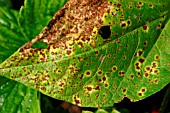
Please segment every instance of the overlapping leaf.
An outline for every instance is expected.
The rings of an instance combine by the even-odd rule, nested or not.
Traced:
[[[56,13],[54,17],[50,22],[36,38],[22,47],[4,62],[0,66],[0,72],[2,75],[14,80],[18,81],[32,88],[36,89],[49,96],[83,106],[100,107],[112,106],[114,102],[119,102],[125,97],[129,98],[132,101],[136,101],[145,98],[158,91],[170,82],[170,52],[169,48],[170,38],[170,33],[168,32],[170,24],[169,11],[170,2],[154,0],[149,2],[133,0],[129,1],[114,1],[110,0],[110,2],[103,0],[93,1],[87,0],[83,1],[70,1],[60,10]],[[98,31],[102,25],[106,26],[110,26],[111,32],[111,38],[103,39]],[[37,48],[31,48],[32,44],[40,41],[48,44],[47,49]]]

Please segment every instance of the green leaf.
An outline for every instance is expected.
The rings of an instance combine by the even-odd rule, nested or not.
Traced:
[[[0,112],[3,113],[41,113],[40,106],[40,101],[39,103],[40,97],[38,95],[37,91],[34,90],[26,87],[26,86],[23,85],[14,81],[8,80],[10,79],[6,79],[3,77],[1,77],[0,82]]]
[[[125,97],[129,98],[132,101],[138,101],[147,97],[157,92],[170,82],[170,53],[169,49],[170,37],[169,29],[170,23],[170,9],[169,11],[170,2],[166,1],[153,0],[149,2],[135,0],[119,0],[108,0],[111,2],[95,1],[84,1],[74,2],[71,0],[60,10],[56,13],[54,17],[49,23],[41,32],[37,37],[23,46],[4,62],[0,66],[0,74],[11,79],[18,81],[45,94],[54,98],[64,100],[81,106],[98,107],[104,107],[113,106],[113,104],[121,101]],[[31,48],[35,42],[42,42],[49,44],[46,49],[36,48]],[[100,29],[103,26],[110,26],[111,35],[105,35],[110,32]],[[28,36],[35,31],[35,29],[31,32],[27,30],[24,31]],[[102,30],[102,35],[105,37],[100,36],[99,30]]]
[[[0,79],[0,112],[3,113],[16,113],[14,112],[23,113],[40,113],[40,106],[39,97],[37,97],[38,92],[34,90],[29,88],[22,84],[11,80],[1,76]],[[1,40],[0,47],[0,62],[4,61],[7,58],[17,50],[24,42],[25,41],[18,25],[17,18],[17,17],[19,13],[16,11],[11,10],[4,8],[0,8],[0,32],[1,30],[0,37],[0,42]]]

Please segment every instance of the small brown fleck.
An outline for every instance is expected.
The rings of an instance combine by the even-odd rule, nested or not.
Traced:
[[[96,89],[94,90],[100,90],[100,87],[98,86],[94,88]]]
[[[142,96],[142,93],[138,93],[138,96]]]
[[[127,92],[126,91],[126,89],[123,89],[123,93]]]
[[[145,77],[148,77],[150,75],[147,73],[145,73]]]
[[[124,24],[123,22],[121,25],[122,28],[126,26],[125,22]]]
[[[147,91],[143,88],[142,91],[143,92]]]

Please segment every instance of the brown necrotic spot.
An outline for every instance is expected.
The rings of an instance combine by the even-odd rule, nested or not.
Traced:
[[[87,70],[86,75],[90,75],[90,71],[88,71]]]
[[[117,70],[117,66],[113,66],[112,70],[115,72]]]
[[[140,58],[139,61],[141,63],[143,63],[145,60],[142,58]]]
[[[158,70],[154,70],[154,73],[157,74],[160,72]]]
[[[141,76],[141,74],[142,73],[138,72],[138,76]]]
[[[126,27],[126,23],[122,23],[121,26],[122,28]]]
[[[119,4],[118,2],[117,7],[120,8],[121,6],[120,2]]]
[[[102,38],[105,39],[109,38],[111,34],[110,26],[104,26],[100,27],[99,32],[99,36],[100,34]]]
[[[80,104],[80,101],[75,99],[76,100],[74,100],[76,104]]]
[[[147,71],[150,71],[150,67],[148,65],[146,68]]]
[[[156,68],[157,66],[158,65],[154,62],[153,64],[152,62],[152,68]]]
[[[130,20],[127,21],[128,27],[131,23]]]
[[[98,86],[93,89],[97,90],[100,90],[100,86]]]
[[[98,55],[99,53],[98,49],[97,51],[96,49],[95,54]]]
[[[138,93],[138,96],[142,96],[142,93]]]
[[[83,78],[83,74],[81,74],[80,77],[81,80]]]
[[[91,91],[92,89],[92,87],[86,87],[88,91]]]
[[[106,81],[106,77],[103,77],[102,80],[105,81]]]
[[[148,45],[147,44],[147,41],[144,41],[144,46]]]
[[[143,26],[143,30],[147,30],[149,28],[147,26]]]
[[[156,60],[159,60],[159,56],[157,54],[155,57]]]
[[[144,92],[147,90],[144,88],[143,87],[141,91]]]
[[[151,4],[149,4],[149,7],[152,8],[154,6]]]
[[[105,84],[105,87],[108,87],[108,84]]]
[[[126,91],[126,89],[121,90],[123,91],[124,94]]]
[[[146,77],[150,76],[149,75],[146,71],[144,75],[146,76],[144,77]]]
[[[139,50],[138,52],[138,56],[141,56],[143,52],[143,50]]]
[[[102,70],[99,70],[98,73],[100,76],[102,74]]]
[[[134,77],[133,73],[132,75],[131,73],[130,78],[133,79]]]
[[[66,53],[68,55],[72,54],[71,53],[71,50],[67,50]]]
[[[124,76],[125,72],[123,71],[118,72],[119,75]]]

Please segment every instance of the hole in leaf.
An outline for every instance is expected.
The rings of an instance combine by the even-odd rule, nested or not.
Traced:
[[[45,43],[43,42],[35,42],[32,46],[32,48],[38,48],[45,49],[49,46]]]
[[[109,38],[111,34],[110,26],[102,26],[99,30],[99,36],[100,34],[102,38],[105,39]]]

